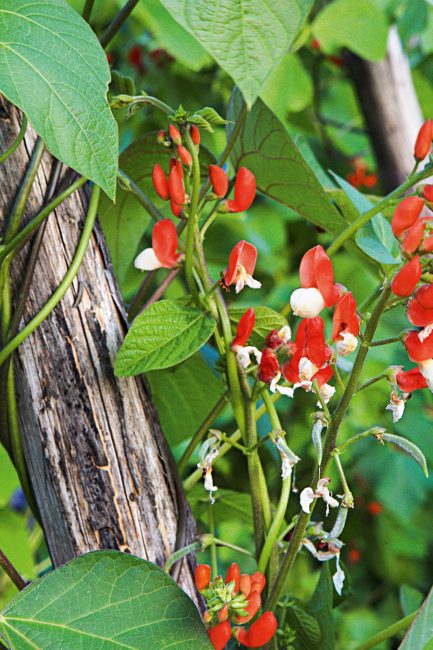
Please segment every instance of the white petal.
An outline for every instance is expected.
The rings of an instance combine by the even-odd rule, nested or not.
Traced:
[[[154,252],[153,248],[148,248],[144,250],[135,258],[134,265],[137,269],[144,271],[149,271],[157,269],[162,267],[161,263]]]
[[[337,594],[341,596],[343,588],[345,577],[344,571],[341,568],[339,562],[339,558],[337,555],[336,563],[337,569],[336,573],[332,576],[334,586],[337,593]]]
[[[423,376],[426,380],[429,389],[433,392],[433,358],[428,360],[424,361],[418,363],[420,371]]]
[[[336,346],[337,352],[342,356],[347,356],[357,348],[358,342],[357,338],[349,332],[341,332],[340,337],[337,341]]]
[[[250,288],[257,289],[261,288],[262,284],[251,276],[252,275],[247,274],[246,277],[245,281],[246,285],[250,287]]]
[[[236,354],[236,358],[239,364],[242,368],[246,368],[250,365],[251,361],[249,353],[247,348],[245,347],[240,346],[236,346],[232,349]]]
[[[277,392],[284,396],[286,396],[290,398],[293,398],[294,394],[294,388],[284,386],[280,386],[278,384],[275,388]]]
[[[290,326],[286,325],[285,325],[278,331],[278,335],[279,335],[283,342],[283,344],[285,344],[291,340],[292,333],[291,330]]]
[[[329,494],[328,486],[330,482],[330,478],[328,477],[324,477],[320,479],[319,479],[317,484],[316,493],[317,495],[322,496],[324,495],[326,490]]]
[[[245,277],[242,275],[240,275],[237,280],[235,287],[235,291],[237,295],[240,291],[242,291],[245,285]]]
[[[304,538],[302,544],[303,542],[303,546],[315,557],[317,557],[317,552],[316,548],[309,538]]]
[[[311,379],[316,373],[318,369],[307,357],[302,357],[299,362],[298,369],[299,376],[301,381],[310,381]]]
[[[332,397],[335,394],[336,388],[326,383],[319,388],[320,392],[324,402],[325,402],[326,405]],[[317,402],[317,405],[320,406],[320,402]]]
[[[393,421],[394,423],[399,421],[402,417],[404,413],[405,405],[405,401],[402,399],[394,399],[392,394],[388,405],[386,406],[386,410],[392,411]]]
[[[308,488],[303,489],[300,495],[300,504],[302,509],[305,513],[310,514],[310,507],[316,497],[311,487],[306,487]]]
[[[295,315],[304,318],[313,318],[319,315],[322,310],[325,306],[325,302],[322,295],[318,289],[314,288],[300,288],[293,292],[290,298],[290,304]]]
[[[433,323],[425,327],[418,333],[418,337],[421,342],[422,342],[430,335],[433,330]]]

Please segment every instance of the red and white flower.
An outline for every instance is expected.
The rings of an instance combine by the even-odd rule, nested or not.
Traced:
[[[342,356],[346,356],[355,350],[358,343],[357,339],[360,331],[360,319],[356,313],[356,302],[353,296],[352,292],[348,292],[339,298],[337,303],[333,318],[333,323],[332,338],[336,343],[337,352]]]
[[[433,331],[421,341],[418,331],[410,331],[406,337],[405,344],[410,359],[418,364],[419,369],[423,377],[425,378],[428,388],[433,392]]]
[[[251,361],[250,357],[251,353],[255,356],[257,363],[260,363],[262,354],[255,346],[248,346],[247,342],[253,331],[255,322],[255,314],[253,308],[249,308],[242,316],[239,321],[237,327],[236,336],[232,344],[232,350],[236,355],[237,360],[241,367],[246,368],[250,365]]]
[[[324,307],[329,307],[335,304],[339,295],[339,290],[334,281],[334,274],[331,260],[324,250],[322,246],[318,245],[306,252],[301,261],[299,272],[300,276],[301,288],[294,291],[290,298],[290,303],[293,310],[294,314],[303,318],[313,318],[319,315]]]
[[[253,278],[253,274],[255,269],[257,257],[257,250],[254,245],[244,240],[242,240],[235,245],[230,254],[228,267],[224,275],[224,282],[227,287],[234,285],[237,294],[247,285],[251,288],[257,289],[261,287],[261,283]]]
[[[433,330],[433,285],[429,285],[425,284],[420,287],[413,298],[409,301],[407,315],[409,320],[413,325],[424,328],[417,334],[421,342],[425,340]]]
[[[137,269],[144,271],[149,271],[161,268],[172,268],[176,267],[182,254],[176,252],[178,245],[178,237],[175,225],[170,219],[165,219],[156,223],[152,232],[152,247],[144,250],[136,257],[134,264]]]

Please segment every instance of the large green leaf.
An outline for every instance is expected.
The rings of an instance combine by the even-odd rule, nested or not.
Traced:
[[[399,647],[399,650],[423,650],[427,648],[431,649],[433,646],[433,588],[431,590],[419,611],[414,621],[408,631],[403,641]]]
[[[283,121],[287,118],[288,113],[301,111],[307,107],[311,102],[313,98],[313,85],[311,77],[304,66],[300,57],[295,53],[287,53],[283,58],[278,66],[273,72],[260,95],[263,100],[278,117]],[[282,93],[281,89],[287,87],[290,91]]]
[[[205,0],[161,0],[163,4],[177,21],[194,36],[232,78],[239,87],[249,107],[253,104],[270,75],[293,42],[306,18],[314,0],[286,0],[279,2],[268,0],[220,0],[212,2]]]
[[[263,193],[295,210],[308,220],[336,234],[342,231],[346,225],[341,215],[333,205],[311,169],[307,164],[284,126],[266,105],[259,98],[250,113],[232,150],[232,161],[236,167],[245,166],[255,174],[258,189]],[[234,92],[229,105],[228,119],[235,122],[242,106],[241,94]],[[229,124],[228,131],[231,132],[233,125]]]
[[[81,556],[33,583],[13,599],[0,614],[0,631],[14,650],[76,648],[88,650],[106,650],[127,648],[131,650],[161,650],[168,648],[175,650],[211,650],[211,645],[196,608],[188,597],[167,574],[151,563],[134,556],[114,551],[98,551]]]
[[[110,73],[105,55],[93,31],[83,19],[62,0],[0,0],[0,91],[27,114],[32,125],[45,142],[52,154],[84,176],[98,184],[111,198],[115,197],[118,148],[117,126],[106,99]]]
[[[152,370],[168,368],[182,362],[200,349],[212,335],[216,325],[215,320],[200,310],[169,300],[163,300],[152,305],[136,318],[131,327],[120,350],[116,361],[115,372],[117,376],[128,376],[140,374]]]
[[[325,562],[322,567],[318,584],[312,597],[308,604],[307,609],[320,626],[321,632],[321,641],[320,646],[321,650],[334,650],[335,640],[335,635],[333,615],[333,585],[329,566],[329,562]]]
[[[319,41],[322,51],[333,53],[342,47],[346,47],[365,59],[376,61],[381,60],[386,54],[388,23],[384,12],[380,10],[374,0],[336,0],[328,5],[319,13],[312,26],[314,34]]]
[[[200,354],[196,354],[184,362],[172,368],[150,372],[146,375],[152,391],[152,396],[160,418],[163,431],[170,444],[175,445],[191,437],[216,405],[224,393],[224,387],[206,362]],[[176,409],[173,408],[173,395],[176,395]]]

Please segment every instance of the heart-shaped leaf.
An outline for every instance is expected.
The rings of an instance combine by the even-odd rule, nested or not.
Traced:
[[[152,370],[167,368],[175,365],[190,357],[204,345],[213,333],[216,324],[215,320],[200,310],[169,300],[163,300],[152,305],[136,318],[131,327],[120,350],[116,361],[115,372],[117,376],[133,376]]]
[[[252,105],[272,72],[290,47],[309,13],[314,0],[286,0],[282,4],[271,0],[229,0],[209,2],[205,0],[161,0],[163,5],[169,10],[173,18],[194,36],[217,62],[233,79],[240,89],[248,105]]]
[[[97,551],[79,557],[31,584],[10,601],[0,615],[0,633],[14,650],[53,648],[82,648],[86,650],[140,650],[144,648],[182,650],[211,650],[212,646],[194,604],[169,576],[155,565],[137,557],[115,551]]]
[[[110,71],[104,52],[91,28],[64,0],[0,0],[0,91],[12,102],[26,113],[33,127],[43,139],[52,154],[84,176],[98,184],[111,198],[115,198],[118,149],[117,125],[111,113],[106,97],[110,75]]]

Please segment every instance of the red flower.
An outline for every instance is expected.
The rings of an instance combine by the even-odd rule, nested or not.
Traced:
[[[136,68],[139,73],[144,73],[145,69],[143,62],[143,55],[141,47],[138,45],[133,45],[130,49],[127,55],[127,59],[129,64]]]
[[[175,125],[171,124],[169,126],[169,133],[171,138],[176,145],[180,145],[181,143],[181,135],[179,130]]]
[[[422,341],[420,340],[418,331],[412,330],[407,334],[405,341],[405,345],[409,356],[412,361],[420,363],[421,362],[427,361],[433,358],[433,332]]]
[[[191,125],[190,128],[190,134],[192,141],[196,146],[200,145],[200,142],[201,138],[199,128],[195,125]]]
[[[407,263],[401,269],[394,278],[391,286],[394,294],[401,297],[406,297],[411,295],[420,279],[422,274],[422,266],[418,255],[416,255]]]
[[[256,194],[256,180],[254,174],[244,167],[239,169],[236,177],[234,189],[234,200],[227,200],[226,207],[229,212],[240,212],[246,210],[251,206]]]
[[[224,650],[224,649],[231,637],[231,626],[228,620],[227,620],[217,624],[217,625],[212,628],[208,630],[208,635],[210,640],[213,645],[215,650]]]
[[[200,591],[208,587],[211,579],[211,567],[205,564],[201,564],[196,567],[194,577],[197,590]]]
[[[178,145],[177,147],[177,151],[182,163],[188,167],[192,165],[192,157],[189,151],[182,145]]]
[[[407,315],[410,322],[414,325],[420,327],[426,327],[432,323],[433,323],[433,307],[426,307],[425,304],[431,304],[431,288],[433,285],[423,285],[416,293],[413,299],[409,302]]]
[[[334,282],[334,274],[331,260],[324,250],[322,246],[318,245],[306,252],[301,261],[299,271],[300,275],[301,289],[297,289],[291,294],[290,302],[295,315],[307,318],[315,318],[325,306],[329,307],[335,304],[339,295],[339,291]]]
[[[268,643],[273,637],[277,629],[277,620],[272,612],[269,611],[264,613],[261,617],[250,626],[249,630],[242,628],[237,628],[235,635],[238,641],[248,648],[259,648]]]
[[[152,232],[152,248],[148,248],[141,252],[135,260],[135,267],[139,269],[148,271],[163,267],[166,268],[172,268],[176,266],[181,255],[176,252],[178,244],[178,237],[175,225],[170,219],[165,219],[156,223]]]
[[[407,231],[404,236],[401,246],[403,251],[406,255],[410,255],[414,253],[418,248],[423,238],[425,229],[425,221],[422,219],[418,219]]]
[[[232,349],[236,346],[240,346],[244,347],[252,333],[254,327],[255,321],[255,316],[254,309],[250,307],[247,311],[243,314],[238,323],[236,332],[236,336],[232,344]]]
[[[174,164],[171,168],[168,180],[168,186],[170,197],[175,204],[179,205],[183,205],[186,199],[184,186],[183,181],[183,172],[181,173],[179,169],[180,165]]]
[[[226,172],[220,167],[216,165],[209,165],[209,176],[213,190],[218,198],[223,198],[227,194],[228,188],[228,178]]]
[[[429,153],[431,148],[433,136],[433,123],[431,119],[427,119],[421,127],[418,133],[414,148],[414,155],[415,159],[419,161],[424,159]]]
[[[169,198],[169,193],[168,182],[165,174],[163,170],[159,164],[155,164],[152,173],[152,181],[155,189],[157,193],[161,199],[166,200]]]
[[[412,393],[413,391],[427,387],[427,383],[420,370],[417,366],[408,371],[401,371],[396,374],[396,381],[401,391],[405,393]]]
[[[265,348],[262,352],[258,377],[262,381],[266,383],[270,383],[280,372],[280,366],[278,360],[276,356],[272,351],[267,348]]]
[[[360,319],[356,313],[356,302],[351,291],[347,293],[340,297],[337,303],[333,318],[333,322],[332,339],[337,342],[336,346],[339,353],[343,356],[350,354],[357,346],[357,337],[360,331]]]
[[[427,201],[432,202],[433,202],[433,186],[432,184],[428,184],[423,186],[422,191],[423,196]]]
[[[298,383],[302,381],[312,381],[316,378],[320,386],[325,383],[333,376],[333,371],[331,366],[326,366],[332,355],[332,351],[326,343],[324,335],[324,322],[322,318],[318,316],[314,318],[302,320],[298,328],[295,341],[295,351],[290,361],[283,366],[283,373],[286,379],[292,383]]]
[[[228,267],[224,275],[224,281],[227,286],[235,285],[236,293],[239,293],[246,285],[252,288],[260,288],[262,284],[252,277],[254,272],[257,258],[257,250],[254,245],[242,240],[235,245],[230,254]]]
[[[247,597],[248,603],[244,610],[249,613],[244,617],[238,616],[236,621],[240,624],[245,624],[249,622],[257,613],[260,609],[261,605],[261,598],[260,594],[256,591],[252,591]]]
[[[424,202],[422,198],[415,196],[409,196],[399,203],[394,212],[392,220],[392,229],[395,236],[400,237],[409,227],[413,225],[418,218],[424,206]]]
[[[240,566],[235,562],[230,565],[230,566],[226,574],[226,581],[225,579],[226,584],[233,581],[234,583],[234,589],[233,593],[236,594],[239,592],[240,586]]]

